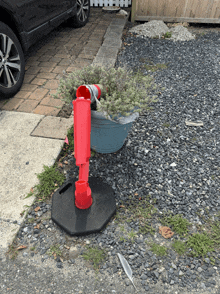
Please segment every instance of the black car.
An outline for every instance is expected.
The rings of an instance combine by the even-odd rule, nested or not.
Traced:
[[[23,82],[25,70],[25,63],[24,54],[32,44],[48,33],[64,21],[71,18],[74,27],[79,27],[83,26],[87,23],[90,11],[90,0],[0,0],[0,98],[9,98],[15,95],[21,87]]]

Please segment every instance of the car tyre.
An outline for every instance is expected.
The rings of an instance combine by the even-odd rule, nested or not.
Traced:
[[[77,8],[76,14],[72,19],[72,23],[73,27],[77,28],[80,27],[84,26],[88,21],[90,12],[90,0],[76,0],[77,4]]]
[[[22,85],[24,79],[25,69],[25,63],[24,54],[22,48],[18,39],[14,33],[11,28],[2,22],[0,22],[0,98],[10,98],[14,96],[18,92]]]

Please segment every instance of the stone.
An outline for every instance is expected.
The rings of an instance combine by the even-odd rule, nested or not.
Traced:
[[[69,257],[70,259],[74,259],[78,257],[80,253],[79,252],[79,251],[76,246],[71,246],[69,250]]]

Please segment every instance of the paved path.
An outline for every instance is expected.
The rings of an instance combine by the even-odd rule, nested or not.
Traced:
[[[84,27],[75,29],[63,24],[51,33],[49,36],[45,37],[32,47],[28,53],[26,64],[26,69],[24,81],[22,88],[13,98],[0,101],[0,109],[10,111],[24,112],[50,116],[57,116],[64,102],[54,98],[50,95],[55,93],[59,83],[59,79],[63,76],[63,72],[69,73],[88,65],[92,64],[97,54],[99,55],[98,63],[103,58],[113,65],[118,52],[115,48],[121,47],[120,36],[124,26],[125,18],[121,16],[116,16],[115,14],[103,13],[101,8],[92,8],[89,21]],[[103,43],[105,34],[107,39],[104,45]],[[105,47],[100,50],[102,43]]]

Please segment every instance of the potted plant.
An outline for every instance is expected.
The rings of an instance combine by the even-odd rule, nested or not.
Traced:
[[[155,91],[158,87],[154,84],[152,76],[145,76],[139,72],[136,73],[125,68],[105,68],[91,65],[79,70],[73,72],[67,76],[65,76],[60,80],[60,84],[54,97],[56,98],[60,98],[68,104],[76,99],[76,91],[80,85],[85,85],[100,84],[107,90],[102,93],[99,103],[91,103],[91,149],[92,149],[100,153],[110,153],[118,151],[122,147],[135,119],[139,118],[139,113],[151,109],[150,104],[156,101]]]

